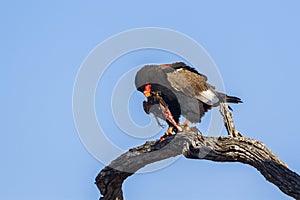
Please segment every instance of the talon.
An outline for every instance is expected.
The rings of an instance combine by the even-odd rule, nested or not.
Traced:
[[[163,137],[162,135],[159,141],[160,143],[164,141],[166,136],[167,135],[163,135]]]
[[[173,127],[169,127],[167,130],[167,132],[165,132],[165,134],[161,137],[159,141],[162,142],[164,141],[166,137],[173,135]]]
[[[166,133],[164,134],[168,136],[169,135],[173,135],[173,127],[169,127]]]
[[[184,123],[183,124],[184,127],[187,127],[188,126],[190,121],[186,119]]]
[[[160,143],[164,141],[166,138],[167,137],[168,137],[167,133],[166,133],[162,136],[161,137],[159,141]]]

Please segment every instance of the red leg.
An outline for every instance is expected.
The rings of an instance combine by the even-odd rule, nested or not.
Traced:
[[[173,127],[170,126],[165,134],[160,138],[160,142],[164,141],[167,136],[173,135]]]
[[[188,126],[188,125],[190,121],[186,119],[184,123],[183,122],[183,126],[186,126],[184,127]]]

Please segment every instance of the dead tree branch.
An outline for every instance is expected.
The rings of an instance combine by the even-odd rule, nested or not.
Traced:
[[[233,122],[233,118],[228,106],[227,103],[222,103],[220,104],[220,108],[219,110],[221,114],[223,117],[224,121],[224,125],[227,131],[229,137],[243,137],[241,133],[238,132]]]
[[[284,193],[296,199],[300,199],[300,176],[296,173],[290,170],[285,163],[284,163],[262,143],[252,139],[241,137],[219,137],[219,138],[204,136],[191,131],[185,130],[172,137],[170,137],[162,143],[153,141],[132,149],[119,157],[101,171],[96,178],[96,184],[102,195],[102,200],[119,200],[123,199],[122,188],[122,184],[125,179],[146,165],[158,161],[171,157],[177,156],[183,154],[186,158],[195,159],[204,159],[219,162],[239,162],[253,166],[270,182],[276,185]]]
[[[254,167],[270,182],[277,186],[284,193],[296,199],[300,199],[300,176],[296,173],[288,169],[287,165],[283,162],[261,142],[253,139],[243,137],[236,129],[233,123],[233,119],[227,105],[224,104],[220,106],[220,111],[224,118],[224,123],[230,137],[214,137],[204,136],[194,129],[186,127],[183,131],[178,133],[174,136],[169,136],[163,142],[153,141],[148,141],[143,145],[131,149],[116,159],[108,166],[101,170],[96,179],[96,184],[103,197],[99,198],[102,200],[123,200],[122,185],[125,179],[133,174],[138,170],[149,164],[175,156],[182,155],[190,159],[202,159],[220,162],[238,162],[250,165]]]

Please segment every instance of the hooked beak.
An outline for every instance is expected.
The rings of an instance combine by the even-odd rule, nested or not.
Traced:
[[[144,89],[143,93],[146,98],[150,97],[151,95],[151,85],[149,84],[147,84]]]
[[[144,91],[143,93],[146,98],[150,97],[151,95],[150,91]]]

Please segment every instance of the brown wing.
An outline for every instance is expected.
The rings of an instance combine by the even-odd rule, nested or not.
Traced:
[[[197,99],[204,103],[209,105],[213,105],[219,102],[219,99],[215,90],[213,86],[212,86],[206,82],[207,80],[206,76],[203,75],[199,73],[194,69],[190,70],[192,69],[189,67],[184,66],[180,67],[176,66],[176,68],[172,70],[168,70],[166,73],[168,82],[170,83],[172,87],[175,91],[180,92],[186,96]]]

